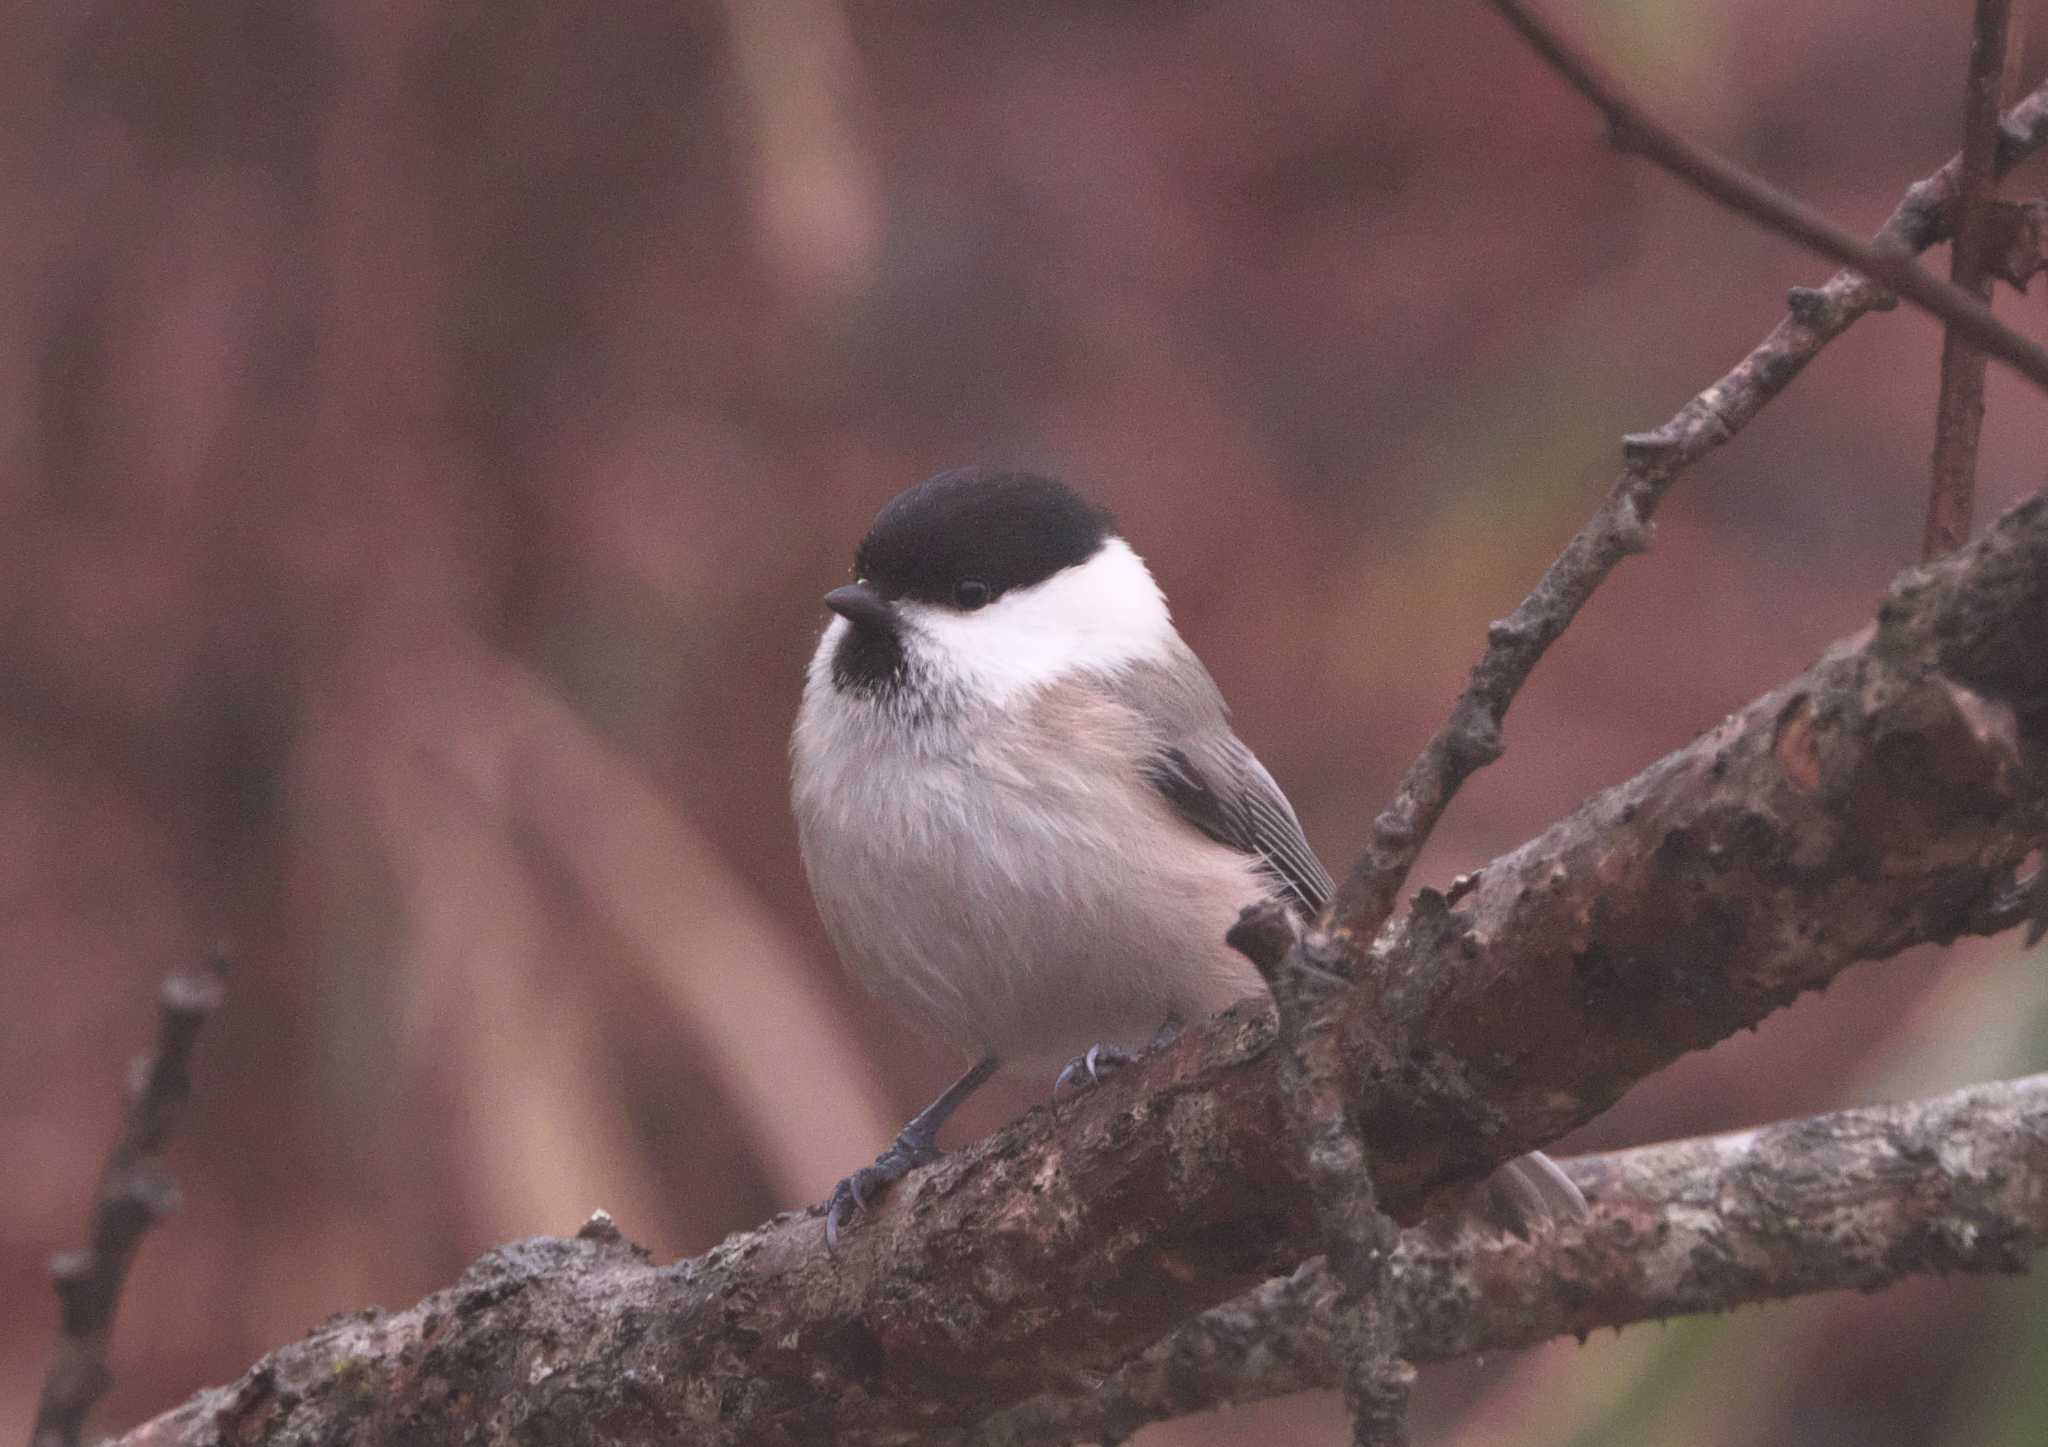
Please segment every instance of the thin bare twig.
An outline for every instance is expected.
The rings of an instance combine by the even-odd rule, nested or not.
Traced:
[[[159,1034],[155,1052],[133,1062],[121,1131],[104,1166],[95,1195],[87,1246],[55,1256],[50,1266],[62,1307],[62,1339],[46,1376],[30,1447],[76,1447],[86,1415],[113,1383],[107,1360],[108,1342],[126,1274],[143,1236],[176,1206],[177,1188],[158,1158],[190,1093],[190,1059],[197,1033],[221,1001],[224,970],[217,962],[205,975],[171,974],[161,988]]]
[[[2048,350],[1998,321],[1986,303],[1928,273],[1903,253],[1872,247],[1803,203],[1649,118],[1598,66],[1520,0],[1488,0],[1554,70],[1605,115],[1616,147],[1643,155],[1709,197],[1821,255],[1869,275],[1939,319],[2040,386],[2048,389]]]
[[[2011,56],[2009,36],[2010,0],[1977,0],[1966,87],[1964,133],[1958,176],[1950,277],[1954,286],[1988,303],[1992,291],[1987,259],[2002,94]],[[1952,326],[1944,333],[1934,446],[1922,555],[1927,560],[1954,550],[1968,538],[1971,524],[1977,454],[1984,409],[1985,358]]]
[[[1909,1103],[1868,1108],[1563,1163],[1595,1203],[1590,1221],[1521,1241],[1428,1225],[1403,1232],[1387,1269],[1387,1299],[1408,1356],[1422,1364],[1530,1346],[1558,1336],[1836,1289],[1875,1290],[1916,1274],[2022,1271],[2048,1235],[2048,1078],[2040,1075]],[[984,1447],[1122,1439],[1150,1422],[1337,1384],[1343,1371],[1342,1285],[1324,1262],[1313,1261],[1185,1324],[1082,1397],[1036,1397],[984,1422],[972,1440]]]
[[[1652,515],[1673,482],[1695,461],[1729,441],[1827,345],[1867,313],[1893,304],[1888,291],[1858,271],[1842,271],[1818,287],[1795,287],[1788,296],[1788,315],[1730,371],[1696,395],[1660,428],[1623,438],[1624,468],[1601,505],[1510,615],[1490,625],[1488,643],[1451,715],[1406,771],[1393,801],[1374,822],[1369,844],[1319,924],[1327,934],[1330,958],[1311,962],[1340,973],[1390,918],[1405,880],[1429,835],[1466,777],[1500,756],[1505,715],[1534,666],[1617,564],[1648,545]],[[1946,237],[1961,166],[1959,157],[1913,186],[1872,239],[1871,249],[1891,253],[1917,253]],[[2042,84],[2004,117],[1995,169],[2003,173],[2048,141],[2048,84]]]
[[[1287,966],[1296,939],[1290,910],[1275,900],[1246,909],[1227,938],[1256,965],[1275,997],[1281,1050],[1280,1087],[1290,1126],[1301,1147],[1312,1201],[1336,1291],[1332,1317],[1340,1381],[1352,1419],[1354,1447],[1407,1447],[1407,1403],[1414,1370],[1404,1361],[1387,1294],[1388,1265],[1399,1229],[1379,1206],[1362,1137],[1347,1102],[1344,1080],[1347,1068],[1337,1031],[1313,1029],[1316,996],[1330,993],[1325,976]]]

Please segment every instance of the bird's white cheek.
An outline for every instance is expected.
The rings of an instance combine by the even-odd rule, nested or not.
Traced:
[[[925,659],[934,674],[958,681],[975,697],[997,708],[1013,705],[1026,695],[1079,672],[1103,672],[1168,658],[1175,635],[1163,599],[1139,558],[1115,540],[1093,560],[1036,586],[1014,590],[983,609],[965,613],[921,603],[900,604],[907,646]]]

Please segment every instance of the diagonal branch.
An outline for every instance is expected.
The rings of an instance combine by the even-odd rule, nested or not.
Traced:
[[[1595,1204],[1590,1221],[1524,1242],[1426,1226],[1405,1232],[1388,1268],[1390,1303],[1408,1356],[1424,1363],[1527,1347],[1555,1337],[1833,1290],[1875,1291],[1915,1274],[2023,1271],[2048,1238],[2048,1074],[1912,1102],[1852,1110],[1745,1131],[1573,1160],[1565,1166]],[[1020,1447],[1122,1439],[1150,1422],[1336,1384],[1342,1371],[1341,1283],[1319,1260],[1190,1321],[1084,1396],[1035,1398],[980,1425],[972,1439],[982,1447]]]
[[[1951,260],[1951,284],[1988,303],[1992,291],[1987,259],[2002,90],[2017,49],[2009,44],[2010,0],[1977,0],[1972,33]],[[1954,550],[1968,538],[1971,524],[1977,453],[1984,410],[1985,359],[1952,327],[1944,334],[1929,495],[1922,556],[1930,559]]]
[[[1986,302],[1927,273],[1906,255],[1871,246],[1803,203],[1654,121],[1584,54],[1520,0],[1488,0],[1552,68],[1605,115],[1616,147],[1641,154],[1710,198],[1821,255],[1870,276],[1944,322],[1965,338],[2044,388],[2048,388],[2048,350],[1998,321]]]
[[[159,1160],[190,1090],[190,1058],[199,1030],[221,1002],[222,968],[217,962],[207,975],[171,975],[162,985],[158,1044],[152,1054],[135,1060],[121,1130],[107,1160],[96,1190],[86,1248],[60,1253],[50,1265],[62,1306],[62,1340],[44,1383],[30,1447],[76,1447],[87,1414],[113,1382],[106,1358],[115,1313],[129,1267],[144,1235],[176,1206],[176,1187]]]
[[[1429,835],[1465,778],[1500,755],[1505,714],[1537,663],[1611,571],[1626,557],[1647,547],[1650,522],[1666,491],[1691,464],[1733,438],[1827,345],[1867,313],[1890,305],[1890,294],[1857,272],[1840,272],[1820,287],[1793,289],[1788,314],[1733,370],[1699,393],[1660,428],[1624,439],[1624,467],[1602,504],[1511,614],[1490,627],[1487,645],[1450,717],[1406,771],[1392,803],[1374,822],[1370,842],[1325,917],[1338,950],[1348,954],[1366,947],[1393,912],[1403,884]],[[1876,234],[1871,247],[1889,253],[1920,252],[1944,237],[1960,180],[1960,156],[1914,186]],[[1996,169],[2002,174],[2048,140],[2048,83],[2017,104],[2004,119]]]
[[[346,1317],[273,1354],[238,1384],[200,1397],[124,1438],[129,1447],[235,1440],[403,1440],[428,1447],[484,1431],[545,1443],[674,1441],[861,1444],[969,1429],[991,1410],[1114,1368],[1179,1323],[1320,1251],[1314,1206],[1281,1096],[1271,1014],[1240,1006],[1081,1099],[1039,1111],[903,1182],[857,1239],[828,1256],[810,1215],[784,1216],[693,1260],[658,1269],[604,1241],[524,1242],[487,1256],[455,1286],[399,1314]],[[1602,1109],[1638,1078],[1760,1019],[1861,960],[2011,922],[2011,873],[2048,829],[2048,494],[2021,505],[1958,554],[1904,576],[1868,633],[1482,872],[1453,901],[1428,893],[1384,942],[1378,999],[1353,989],[1313,1028],[1338,1032],[1346,1106],[1363,1130],[1380,1205],[1403,1219]],[[1367,1034],[1390,1014],[1410,1048],[1391,1062],[1371,1048]]]

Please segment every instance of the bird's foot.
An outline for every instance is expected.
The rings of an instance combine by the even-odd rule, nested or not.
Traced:
[[[1175,1040],[1184,1024],[1177,1013],[1168,1015],[1142,1050],[1133,1052],[1111,1044],[1098,1043],[1066,1065],[1056,1078],[1053,1089],[1055,1095],[1068,1088],[1078,1093],[1094,1087],[1144,1054],[1150,1054],[1163,1049]]]
[[[836,1249],[840,1233],[868,1209],[872,1200],[877,1198],[912,1170],[937,1159],[942,1153],[934,1144],[899,1137],[874,1162],[841,1180],[824,1206],[825,1230],[828,1247]]]
[[[1137,1059],[1134,1053],[1113,1045],[1096,1044],[1067,1064],[1056,1078],[1053,1089],[1056,1096],[1063,1090],[1086,1091]]]

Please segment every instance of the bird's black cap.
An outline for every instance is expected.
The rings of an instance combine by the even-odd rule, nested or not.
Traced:
[[[961,585],[977,583],[986,588],[985,602],[1012,588],[1032,585],[1093,556],[1115,529],[1110,515],[1055,479],[1025,472],[962,468],[938,474],[904,491],[883,508],[855,556],[855,573],[883,597],[959,606]]]

